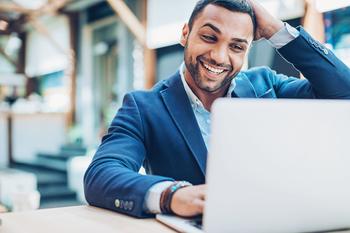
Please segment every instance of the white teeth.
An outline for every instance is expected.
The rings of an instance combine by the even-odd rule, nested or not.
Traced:
[[[219,69],[212,67],[205,63],[203,63],[204,67],[208,69],[210,71],[216,74],[221,74],[224,70],[223,69]]]

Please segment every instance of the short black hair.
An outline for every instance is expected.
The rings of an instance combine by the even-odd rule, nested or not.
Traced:
[[[198,16],[204,9],[206,6],[210,5],[214,5],[222,7],[230,11],[237,12],[245,13],[249,15],[251,17],[253,25],[254,36],[255,36],[256,26],[257,28],[256,18],[253,10],[251,5],[246,1],[248,0],[199,0],[195,6],[193,10],[188,23],[189,27],[190,31],[191,30],[194,22]]]

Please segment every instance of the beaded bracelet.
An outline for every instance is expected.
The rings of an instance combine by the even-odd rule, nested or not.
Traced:
[[[180,189],[189,186],[193,185],[192,184],[186,181],[176,181],[165,190],[162,192],[160,200],[160,208],[162,212],[162,213],[169,214],[173,214],[173,212],[171,209],[171,204],[172,198],[175,192]]]

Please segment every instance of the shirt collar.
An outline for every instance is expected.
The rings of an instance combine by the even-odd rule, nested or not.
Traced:
[[[204,108],[204,106],[200,100],[193,92],[186,81],[184,76],[185,66],[184,62],[180,65],[179,70],[179,71],[181,78],[185,91],[187,94],[190,101],[191,105],[193,104],[196,106]],[[229,89],[227,93],[226,97],[231,97],[233,91],[236,85],[235,79],[234,78],[231,82]]]

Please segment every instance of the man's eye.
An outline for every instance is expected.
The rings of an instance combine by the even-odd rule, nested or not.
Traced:
[[[231,45],[231,49],[235,51],[244,51],[244,48],[242,46],[236,45]]]
[[[201,35],[202,39],[208,42],[213,42],[217,39],[215,37],[206,35],[202,35],[202,37]]]

